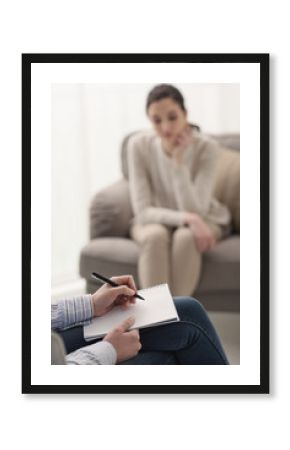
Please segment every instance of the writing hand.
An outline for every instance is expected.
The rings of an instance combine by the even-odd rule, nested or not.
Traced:
[[[118,287],[113,287],[108,284],[103,285],[92,295],[93,311],[93,316],[101,316],[105,314],[109,311],[115,306],[120,306],[125,309],[129,307],[132,304],[136,303],[136,300],[134,296],[137,290],[135,283],[131,275],[125,275],[121,276],[116,276],[111,278],[111,280],[118,284]]]

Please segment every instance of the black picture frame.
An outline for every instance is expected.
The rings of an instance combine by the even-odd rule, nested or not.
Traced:
[[[22,54],[22,393],[40,393],[113,394],[223,394],[229,393],[246,394],[269,393],[269,62],[270,58],[269,54],[229,53],[225,54]],[[60,63],[64,64],[75,63],[111,63],[111,62],[123,64],[132,63],[210,63],[252,63],[259,64],[260,70],[260,236],[260,383],[255,385],[85,385],[33,385],[31,381],[31,280],[33,275],[31,271],[31,68],[32,64]]]

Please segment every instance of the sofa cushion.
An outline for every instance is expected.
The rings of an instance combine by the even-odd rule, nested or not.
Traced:
[[[139,249],[137,244],[132,239],[118,238],[111,238],[99,238],[93,240],[82,249],[80,260],[80,275],[89,280],[91,272],[96,271],[108,276],[127,274],[132,274],[138,285],[137,261],[138,261]],[[218,243],[213,249],[203,255],[203,267],[202,274],[198,289],[198,293],[206,292],[229,291],[238,291],[240,284],[240,240],[238,235],[233,235]]]
[[[129,225],[133,215],[130,199],[128,181],[124,179],[122,179],[97,193],[93,199],[90,209],[90,235],[91,239],[101,236],[129,237]]]
[[[227,290],[232,291],[239,291],[240,285],[240,239],[239,235],[233,235],[219,242],[211,251],[207,252],[203,255],[203,267],[201,277],[198,288],[198,293],[206,292],[225,291]]]

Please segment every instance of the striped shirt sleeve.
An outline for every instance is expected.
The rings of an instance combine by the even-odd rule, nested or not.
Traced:
[[[76,326],[83,325],[90,322],[91,318],[93,317],[92,304],[92,296],[90,294],[62,300],[57,303],[51,305],[51,328],[54,330],[64,330]]]
[[[57,303],[51,305],[51,329],[61,331],[75,326],[84,325],[90,322],[93,316],[92,296],[90,294],[62,300]],[[65,362],[69,365],[91,365],[116,364],[117,358],[117,352],[111,343],[104,341],[100,341],[81,348],[65,356]]]

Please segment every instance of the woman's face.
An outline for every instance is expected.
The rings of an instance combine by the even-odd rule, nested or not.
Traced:
[[[187,124],[187,115],[185,111],[180,107],[180,105],[170,98],[164,98],[164,99],[151,103],[148,109],[148,116],[156,132],[161,138],[165,142],[169,145],[174,145],[176,140],[180,134],[185,128]]]

